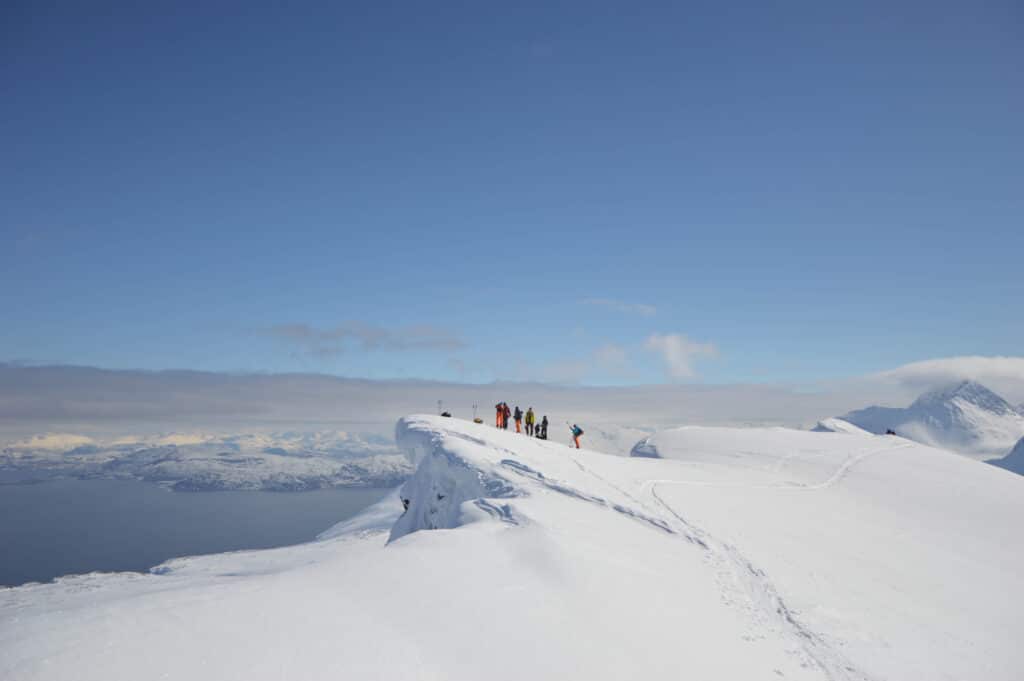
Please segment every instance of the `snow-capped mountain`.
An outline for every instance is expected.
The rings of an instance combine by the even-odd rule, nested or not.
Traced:
[[[1024,478],[904,439],[854,433],[796,431],[783,428],[680,428],[645,438],[651,459],[609,456],[450,418],[415,416],[398,423],[397,444],[419,466],[398,494],[322,535],[323,540],[294,547],[177,559],[140,574],[94,574],[0,590],[0,678],[22,681],[103,681],[137,679],[419,679],[472,680],[565,679],[766,679],[860,681],[943,679],[1017,680],[1024,665],[1013,598],[1024,563],[1024,538],[1016,522],[1024,513]]]
[[[981,460],[1003,455],[1024,433],[1024,416],[1006,400],[977,382],[965,381],[957,384],[925,393],[905,409],[874,406],[848,413],[842,419],[873,433],[884,433],[890,428],[900,435],[927,444],[952,450]]]
[[[409,459],[399,453],[392,442],[378,436],[355,434],[342,431],[319,431],[315,432],[253,433],[222,435],[182,433],[136,438],[122,438],[104,442],[73,434],[47,434],[11,443],[0,450],[0,469],[33,470],[85,478],[126,478],[158,482],[178,491],[230,490],[255,489],[282,491],[295,491],[342,486],[393,486],[405,479],[413,470]]]
[[[1024,437],[1022,437],[1008,454],[1003,458],[992,460],[988,462],[996,466],[1024,475]]]

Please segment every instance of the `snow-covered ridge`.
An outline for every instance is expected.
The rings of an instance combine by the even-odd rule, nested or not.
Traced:
[[[290,432],[241,434],[173,433],[140,437],[121,437],[102,442],[76,434],[46,434],[10,443],[0,449],[0,469],[33,470],[86,478],[137,479],[158,482],[180,491],[236,489],[303,490],[339,486],[394,486],[412,472],[412,465],[388,440],[375,436],[336,431]]]
[[[872,433],[883,433],[890,428],[905,437],[927,444],[952,450],[981,460],[1003,456],[1024,433],[1024,415],[999,395],[974,381],[963,381],[952,385],[925,393],[906,408],[898,408],[874,406],[848,413],[841,418]]]
[[[655,433],[644,440],[654,459],[602,455],[450,418],[412,416],[397,424],[396,441],[418,468],[396,496],[324,534],[325,540],[297,547],[175,560],[146,575],[93,575],[0,591],[0,678],[22,681],[89,681],[150,678],[225,679],[534,679],[722,679],[881,680],[984,678],[989,681],[1015,680],[1024,666],[1024,652],[1017,644],[1015,591],[1024,562],[1024,541],[1016,523],[1024,511],[1024,477],[897,437],[784,429],[682,428]]]
[[[483,522],[514,528],[555,523],[579,513],[613,514],[671,542],[683,540],[729,577],[715,582],[727,601],[754,615],[762,634],[779,641],[812,677],[851,679],[929,677],[959,665],[966,674],[973,664],[976,626],[989,633],[1006,614],[1001,608],[1001,588],[1011,588],[989,562],[994,556],[1023,567],[1024,547],[1002,502],[991,503],[985,496],[998,487],[1024,492],[1020,481],[987,474],[989,467],[897,437],[875,436],[839,420],[827,421],[828,431],[815,432],[778,428],[727,428],[687,427],[659,432],[638,444],[633,455],[663,460],[618,463],[615,459],[546,443],[543,450],[487,428],[415,416],[399,423],[396,440],[419,464],[416,474],[400,490],[411,506],[391,530],[392,543],[420,530],[449,530]],[[997,579],[978,594],[951,587],[960,580]],[[950,533],[977,553],[970,567],[948,541]],[[947,500],[952,484],[967,505],[951,510]],[[949,594],[937,596],[929,585],[949,582]],[[824,536],[816,517],[837,519]],[[1010,679],[1013,664],[990,676]],[[550,505],[554,515],[538,514],[533,507]],[[945,658],[934,667],[921,661],[930,656]],[[902,624],[893,622],[892,608],[901,612]],[[975,521],[997,525],[975,531]],[[987,654],[1004,655],[997,644]],[[1008,504],[1024,510],[1019,497]],[[849,550],[859,557],[848,565]]]

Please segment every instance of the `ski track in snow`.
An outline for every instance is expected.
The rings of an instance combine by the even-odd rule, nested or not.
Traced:
[[[655,501],[706,548],[710,561],[715,567],[725,603],[745,609],[753,619],[751,631],[761,631],[769,627],[786,634],[793,640],[794,648],[791,652],[799,657],[804,667],[816,666],[830,681],[871,681],[871,677],[856,668],[823,637],[799,622],[785,603],[767,574],[757,567],[734,546],[711,535],[702,528],[687,520],[657,493],[658,481],[649,481],[651,494]],[[751,638],[763,638],[762,634],[752,634]]]
[[[670,515],[674,522],[666,522],[664,529],[702,547],[716,570],[718,582],[723,594],[723,600],[729,605],[746,610],[752,619],[752,632],[771,628],[788,636],[793,642],[791,653],[799,658],[803,667],[817,667],[829,681],[873,681],[869,675],[858,669],[827,640],[797,620],[766,573],[757,566],[733,545],[719,539],[685,518],[656,492],[659,484],[689,484],[685,481],[646,480],[643,484],[657,504]],[[813,491],[834,487],[856,465],[872,455],[907,448],[908,444],[864,450],[850,456],[823,482],[815,484],[748,485],[748,488]],[[584,465],[574,456],[569,456],[573,463],[582,471],[651,512],[650,506]],[[786,461],[801,455],[795,453],[778,462],[777,469]],[[750,633],[750,641],[764,635]],[[561,491],[560,486],[554,486],[555,491]]]
[[[658,484],[703,487],[714,487],[742,489],[790,490],[801,491],[815,491],[829,488],[834,486],[856,465],[871,456],[887,452],[913,447],[910,443],[874,449],[864,450],[847,458],[827,479],[819,483],[809,484],[789,481],[784,483],[760,484],[736,483],[732,484],[709,481],[694,481],[659,479],[653,479],[645,481],[645,485],[651,486]],[[782,464],[801,455],[797,453],[786,457],[773,466],[773,470],[780,470]]]

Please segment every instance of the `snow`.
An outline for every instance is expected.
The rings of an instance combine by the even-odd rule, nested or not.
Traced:
[[[608,424],[580,423],[585,431],[581,439],[581,445],[585,444],[587,449],[602,453],[623,456],[629,456],[635,444],[650,435],[652,431],[647,429]],[[554,439],[570,444],[571,436],[567,427],[563,423],[559,429],[552,429],[552,433],[564,433],[564,437],[559,437]]]
[[[691,427],[655,433],[642,442],[651,459],[608,456],[449,418],[414,416],[399,421],[395,440],[418,468],[398,493],[308,545],[174,560],[147,574],[93,574],[0,591],[0,677],[17,681],[174,678],[191,679],[680,679],[1018,679],[1024,662],[1016,636],[1024,545],[1017,523],[1024,509],[1024,478],[901,438],[858,433]],[[411,500],[403,516],[397,497]]]
[[[895,408],[874,406],[851,412],[841,418],[870,432],[883,433],[888,429],[894,429],[898,434],[932,446],[949,449],[974,458],[983,460],[1004,455],[1024,433],[1024,415],[1000,396],[972,380],[962,382],[923,394],[907,408]]]
[[[118,437],[105,442],[73,434],[47,434],[13,442],[0,449],[0,469],[43,470],[85,478],[127,478],[159,482],[180,491],[217,490],[303,490],[337,486],[389,486],[397,484],[413,472],[408,458],[399,453],[392,442],[378,436],[338,431],[308,432],[210,434],[206,433],[170,433],[140,437]]]
[[[79,447],[94,445],[95,441],[89,437],[80,435],[64,433],[48,433],[34,436],[9,443],[8,448],[16,450],[35,450],[47,452],[63,452],[72,450]]]
[[[867,431],[849,422],[842,419],[833,417],[824,419],[818,422],[812,431],[817,432],[832,432],[861,434],[867,434]]]

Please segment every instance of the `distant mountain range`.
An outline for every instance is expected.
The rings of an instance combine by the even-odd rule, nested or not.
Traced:
[[[250,433],[226,435],[180,434],[99,442],[85,436],[70,434],[50,434],[10,443],[0,449],[0,470],[88,478],[134,479],[156,482],[178,491],[241,490],[298,491],[344,486],[394,486],[403,481],[413,470],[411,461],[398,452],[393,443],[383,438],[340,431],[322,431],[310,433],[289,432],[269,434]]]
[[[1004,456],[1024,434],[1024,412],[981,384],[973,381],[964,381],[923,394],[908,407],[900,408],[873,406],[850,412],[840,418],[870,432],[881,434],[891,429],[901,436],[926,444],[952,450],[977,459],[985,460]]]

